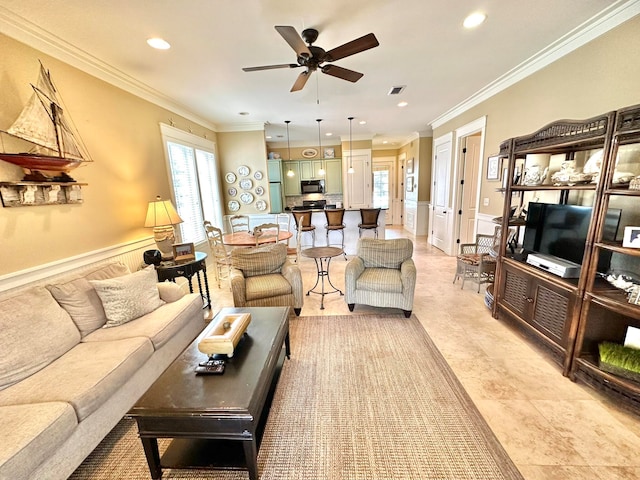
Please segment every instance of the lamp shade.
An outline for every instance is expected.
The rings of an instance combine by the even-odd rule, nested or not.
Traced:
[[[149,202],[148,209],[144,226],[147,227],[153,227],[171,225],[175,225],[183,222],[183,221],[178,214],[170,200],[161,200],[161,196],[157,196],[156,201]]]

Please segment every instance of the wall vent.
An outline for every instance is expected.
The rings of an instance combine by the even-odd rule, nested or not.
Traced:
[[[402,85],[404,86],[393,86],[388,93],[388,95],[397,95],[401,93],[406,87],[406,85]]]

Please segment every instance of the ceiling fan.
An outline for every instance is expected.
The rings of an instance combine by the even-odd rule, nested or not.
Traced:
[[[312,72],[318,69],[326,74],[352,82],[358,81],[364,74],[331,64],[324,65],[372,48],[377,47],[379,43],[374,34],[370,33],[328,51],[313,45],[317,38],[319,33],[316,29],[310,28],[303,30],[300,36],[293,26],[275,26],[276,30],[293,49],[297,55],[297,63],[282,64],[242,68],[246,72],[273,69],[306,67],[306,70],[299,75],[291,89],[291,92],[302,90]]]

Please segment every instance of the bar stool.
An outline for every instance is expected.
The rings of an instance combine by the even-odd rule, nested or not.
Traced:
[[[375,238],[378,238],[378,219],[381,208],[375,208],[373,209],[360,209],[361,217],[361,223],[358,225],[359,229],[359,236],[360,238],[363,230],[374,230],[375,234]]]
[[[345,260],[347,260],[346,253],[344,253],[344,228],[346,227],[343,221],[345,209],[326,209],[324,210],[327,222],[325,225],[326,233],[326,245],[329,246],[331,245],[329,241],[329,233],[333,231],[338,231],[341,235],[341,246]]]
[[[312,210],[298,210],[293,212],[293,217],[295,222],[295,226],[297,231],[301,231],[302,233],[311,232],[312,236],[312,246],[315,247],[315,226],[311,224]]]

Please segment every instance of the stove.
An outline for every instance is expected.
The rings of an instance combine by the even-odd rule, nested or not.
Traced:
[[[293,205],[292,210],[299,210],[320,209],[324,209],[326,205],[326,200],[303,200],[303,205],[301,206],[294,206]]]

